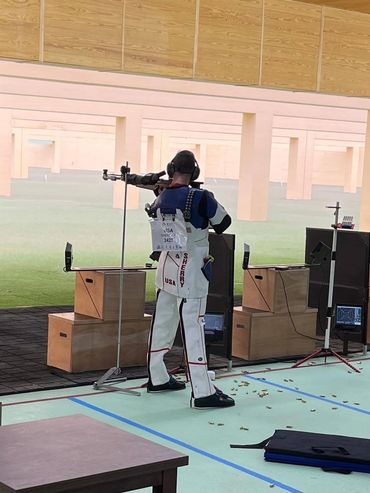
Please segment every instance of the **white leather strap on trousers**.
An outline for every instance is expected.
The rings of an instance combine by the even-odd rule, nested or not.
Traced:
[[[165,383],[170,379],[163,360],[164,356],[172,347],[179,322],[182,332],[187,362],[194,398],[204,397],[215,393],[215,388],[208,377],[203,322],[206,304],[206,297],[187,299],[179,298],[167,292],[160,290],[157,297],[156,311],[153,318],[149,342],[148,363],[149,375],[153,385],[160,385]]]

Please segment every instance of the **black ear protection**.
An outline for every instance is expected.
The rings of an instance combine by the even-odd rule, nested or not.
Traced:
[[[172,161],[167,164],[167,173],[170,178],[172,178],[173,177],[175,172],[177,171],[181,172],[186,173],[187,170],[183,170],[181,166],[177,165],[177,167]],[[194,166],[193,170],[191,174],[190,181],[196,181],[199,177],[200,173],[200,169],[198,163],[196,159],[194,159]]]
[[[196,181],[199,177],[200,173],[200,169],[197,161],[195,158],[195,165],[191,176],[190,181]]]

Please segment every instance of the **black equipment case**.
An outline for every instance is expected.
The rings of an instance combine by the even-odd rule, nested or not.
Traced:
[[[266,440],[258,444],[250,445],[231,445],[232,448],[264,448],[265,451],[264,456],[267,461],[320,467],[326,471],[332,471],[346,473],[353,471],[370,473],[370,439],[359,438],[337,435],[331,435],[290,430],[276,430],[273,436]]]

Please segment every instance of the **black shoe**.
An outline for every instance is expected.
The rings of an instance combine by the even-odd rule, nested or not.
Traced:
[[[224,407],[228,407],[236,405],[234,399],[223,393],[218,388],[215,393],[209,396],[199,398],[195,398],[192,405],[196,408],[203,408]]]
[[[172,376],[171,375],[169,381],[164,384],[158,385],[153,385],[150,380],[148,381],[147,386],[147,392],[156,392],[169,391],[173,391],[182,390],[186,388],[186,384],[177,380]]]

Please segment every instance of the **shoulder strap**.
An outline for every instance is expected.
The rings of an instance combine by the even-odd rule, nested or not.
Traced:
[[[183,215],[186,222],[188,222],[190,221],[193,198],[193,197],[195,193],[195,189],[190,187],[186,201],[185,208],[183,212]]]

